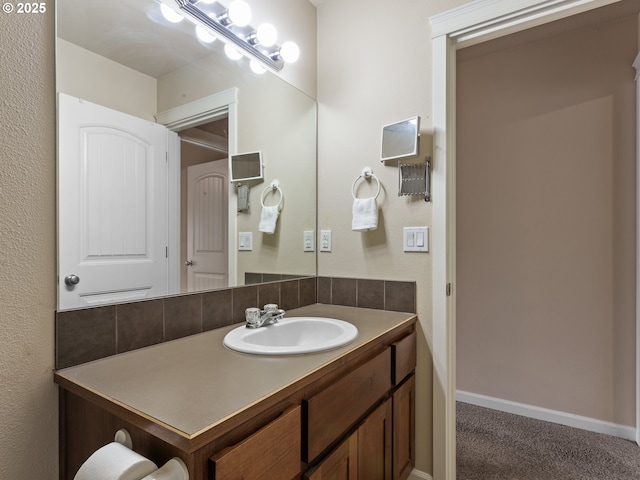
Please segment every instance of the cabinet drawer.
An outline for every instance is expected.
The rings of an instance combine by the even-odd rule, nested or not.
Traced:
[[[359,419],[391,388],[391,376],[389,367],[391,360],[391,350],[388,348],[366,363],[349,373],[327,388],[310,398],[303,400],[303,460],[310,463],[333,442],[340,438]]]
[[[301,473],[301,409],[299,405],[288,410],[275,420],[241,442],[210,457],[210,468],[213,480],[224,480],[257,478],[290,480]]]
[[[414,371],[416,364],[416,333],[414,332],[391,345],[391,350],[392,354],[391,361],[391,373],[393,385],[399,385],[408,375]]]

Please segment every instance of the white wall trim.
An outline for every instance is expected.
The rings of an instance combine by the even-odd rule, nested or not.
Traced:
[[[180,270],[181,266],[180,251],[180,140],[178,134],[172,131],[168,131],[167,160],[168,175],[167,182],[168,237],[167,241],[168,251],[168,292],[170,295],[179,294],[181,287]]]
[[[237,116],[238,104],[238,88],[234,87],[159,113],[157,117],[157,122],[176,132],[188,128],[204,124],[226,116],[228,120],[228,156],[236,154],[238,141],[238,120]],[[229,285],[237,285],[237,196],[230,193],[228,207],[228,279]],[[175,190],[170,201],[179,206],[179,189]],[[175,211],[172,217],[174,224],[178,225],[177,229],[179,233],[179,216]],[[179,240],[176,252],[179,251]]]
[[[237,103],[238,89],[234,87],[212,95],[158,113],[157,118],[157,122],[174,131],[178,131],[212,121],[219,117],[227,114],[228,105],[233,105]]]
[[[488,35],[496,31],[523,25],[530,27],[536,20],[552,16],[549,20],[563,17],[562,12],[568,11],[569,16],[616,2],[620,0],[476,0],[459,7],[430,17],[432,28],[432,39],[445,34],[461,42],[474,38]],[[541,23],[549,21],[545,19]]]
[[[414,469],[410,474],[408,478],[408,480],[433,480],[432,476],[424,472],[417,470]]]
[[[592,418],[526,404],[511,401],[479,394],[458,390],[456,393],[457,400],[465,403],[513,414],[577,428],[598,433],[619,437],[628,440],[635,441],[636,435],[636,429],[630,426],[621,425]]]
[[[636,70],[636,74],[635,78],[636,84],[636,114],[637,122],[636,126],[637,130],[636,135],[636,168],[637,172],[636,185],[637,192],[636,193],[636,294],[636,432],[635,441],[640,446],[640,80],[640,52],[633,62],[633,66]]]

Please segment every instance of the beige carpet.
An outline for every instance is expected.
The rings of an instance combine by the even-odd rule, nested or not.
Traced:
[[[519,416],[458,402],[457,407],[457,480],[627,480],[640,479],[640,447],[633,442],[614,437]]]

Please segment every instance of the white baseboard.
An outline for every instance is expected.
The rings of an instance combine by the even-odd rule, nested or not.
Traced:
[[[433,480],[432,476],[424,472],[417,470],[414,469],[408,478],[408,480]]]
[[[618,437],[636,442],[636,429],[632,427],[603,421],[591,418],[534,406],[463,391],[456,391],[456,400],[466,403],[541,420],[578,428],[586,430]]]

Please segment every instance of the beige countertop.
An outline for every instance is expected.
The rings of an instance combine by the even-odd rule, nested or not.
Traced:
[[[286,312],[288,316],[307,316],[330,317],[347,321],[358,327],[358,337],[350,344],[333,350],[311,354],[287,356],[269,356],[238,353],[223,346],[222,341],[227,332],[238,327],[238,324],[144,348],[61,370],[55,373],[56,382],[66,387],[69,383],[98,395],[191,439],[336,360],[350,353],[392,330],[415,321],[415,314],[320,304],[315,304]]]

